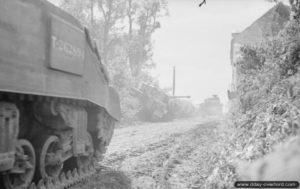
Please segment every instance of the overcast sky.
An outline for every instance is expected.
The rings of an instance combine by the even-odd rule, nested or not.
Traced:
[[[218,94],[224,103],[227,101],[227,90],[230,86],[231,78],[230,53],[230,47],[231,33],[243,30],[261,16],[275,4],[262,0],[207,0],[207,4],[199,8],[200,0],[169,0],[169,9],[170,15],[162,20],[161,29],[157,30],[154,36],[155,45],[154,48],[154,60],[157,64],[156,72],[158,76],[161,87],[168,87],[172,86],[172,72],[173,66],[176,66],[177,78],[176,95],[191,95],[193,102],[200,102],[214,94]]]

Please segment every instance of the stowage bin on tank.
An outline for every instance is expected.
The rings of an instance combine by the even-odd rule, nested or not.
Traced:
[[[88,31],[72,16],[44,0],[0,0],[0,167],[1,179],[0,184],[7,188],[27,188],[32,181],[58,177],[62,171],[75,168],[80,169],[89,165],[93,158],[101,159],[112,136],[115,122],[120,119],[120,105],[118,93],[109,86],[109,80],[104,66],[101,62],[97,47],[92,41]]]

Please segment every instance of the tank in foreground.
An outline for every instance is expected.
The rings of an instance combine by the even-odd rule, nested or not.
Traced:
[[[92,41],[88,31],[72,16],[44,0],[0,0],[0,163],[1,183],[6,189],[27,188],[32,181],[57,178],[62,172],[76,167],[79,170],[90,165],[94,157],[101,159],[111,139],[115,123],[120,119],[120,104],[117,92],[110,86],[105,68],[101,63],[97,47]]]

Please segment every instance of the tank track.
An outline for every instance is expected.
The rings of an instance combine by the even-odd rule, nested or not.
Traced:
[[[72,168],[69,170],[62,172],[59,177],[51,179],[43,178],[45,179],[36,180],[29,185],[29,187],[23,187],[20,189],[67,189],[80,183],[85,182],[95,175],[98,172],[108,168],[102,166],[97,163],[96,157],[95,156],[91,163],[87,166],[82,168],[83,169]],[[97,107],[90,102],[83,101],[72,99],[67,99],[52,97],[48,97],[33,95],[27,95],[12,93],[4,93],[0,92],[0,101],[5,101],[9,100],[13,103],[19,100],[21,101],[26,100],[29,102],[51,102],[53,99],[60,103],[82,107]],[[1,184],[0,187],[1,189]]]
[[[95,174],[103,169],[105,167],[100,166],[96,161],[97,160],[93,160],[92,164],[81,169],[82,170],[77,170],[77,168],[72,169],[74,170],[69,170],[66,172],[62,172],[58,178],[50,179],[41,179],[36,183],[31,183],[29,187],[23,189],[67,189],[78,184],[86,181],[90,178]]]

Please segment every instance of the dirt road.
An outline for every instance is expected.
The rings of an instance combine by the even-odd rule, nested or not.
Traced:
[[[203,188],[203,183],[214,168],[215,158],[214,150],[218,140],[215,132],[218,126],[218,122],[209,122],[195,119],[181,120],[165,123],[150,123],[122,128],[116,128],[114,135],[103,162],[101,164],[114,170],[103,171],[89,181],[74,188],[93,189],[127,189],[130,184],[133,189],[198,189]]]
[[[209,162],[213,162],[213,148],[216,138],[214,132],[217,126],[216,122],[204,122],[198,119],[191,119],[189,120],[182,120],[165,123],[157,123],[145,124],[137,126],[116,129],[113,138],[108,150],[103,164],[125,173],[132,181],[133,188],[151,189],[155,188],[170,189],[201,188],[201,185],[210,172],[213,167]]]
[[[299,147],[300,143],[299,137],[293,137],[284,145],[280,145],[277,150],[251,164],[239,161],[237,169],[240,175],[235,175],[236,168],[223,157],[227,153],[232,153],[232,151],[224,152],[221,147],[224,142],[223,130],[226,129],[225,125],[214,122],[202,121],[198,119],[191,119],[171,122],[167,123],[145,124],[123,128],[116,129],[114,137],[105,158],[103,162],[100,162],[104,168],[91,178],[71,189],[170,189],[200,189],[223,188],[233,188],[233,182],[237,177],[249,180],[271,180],[268,178],[279,180],[297,180],[299,177]]]

